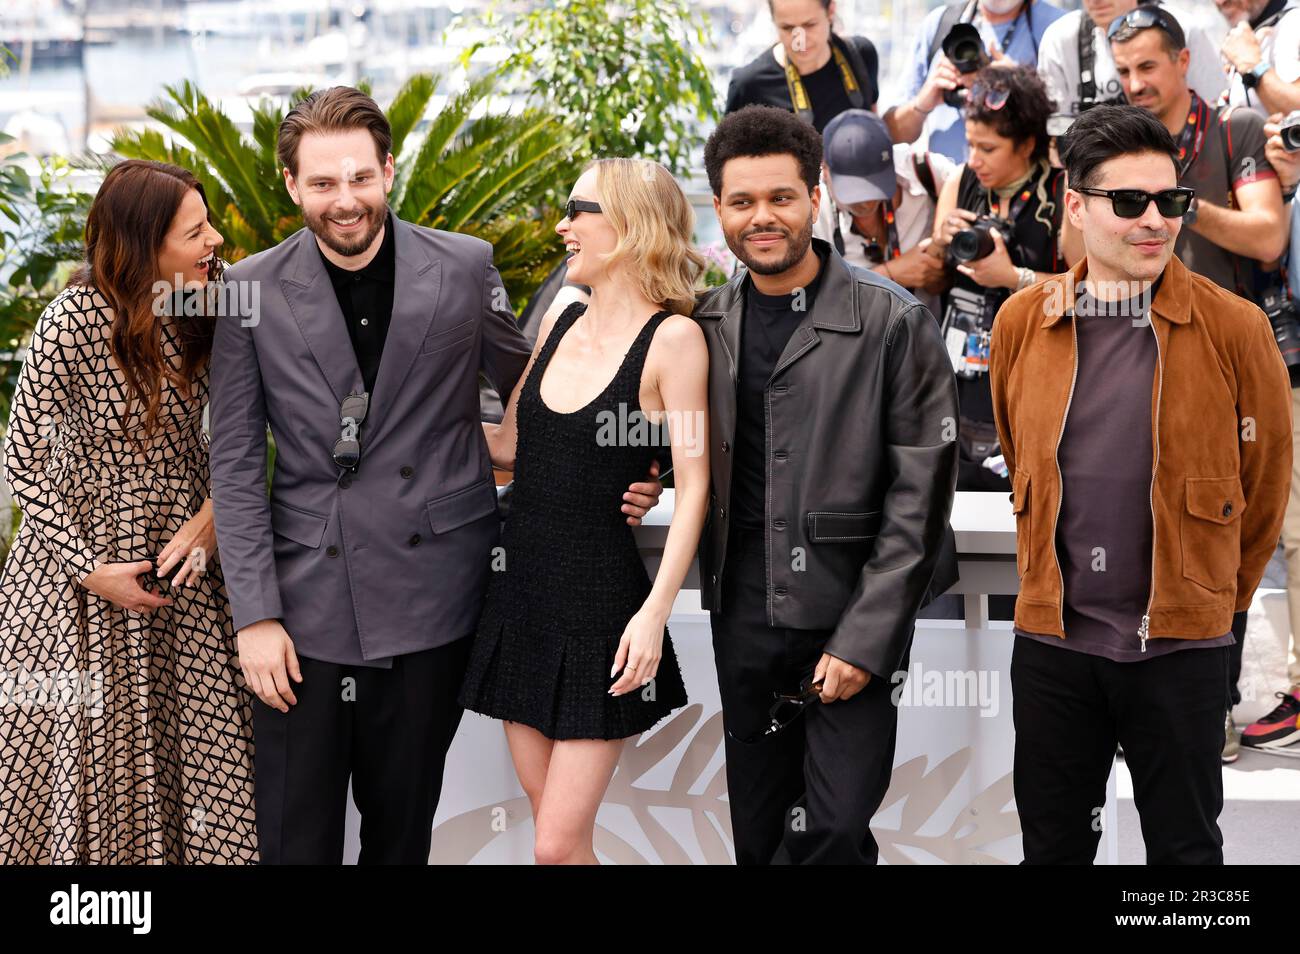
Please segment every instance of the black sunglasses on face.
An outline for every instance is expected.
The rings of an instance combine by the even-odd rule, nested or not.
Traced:
[[[1154,200],[1160,214],[1166,218],[1181,218],[1187,211],[1196,191],[1190,188],[1180,187],[1163,190],[1155,193],[1133,189],[1120,189],[1110,190],[1083,188],[1075,189],[1079,194],[1108,197],[1111,201],[1112,209],[1116,216],[1129,219],[1137,218],[1144,214],[1150,202]]]
[[[340,410],[341,435],[334,446],[332,457],[337,466],[346,470],[355,471],[359,463],[360,449],[358,433],[368,411],[368,392],[352,392],[343,400]]]
[[[565,208],[567,218],[573,220],[578,212],[593,212],[598,213],[602,211],[600,205],[592,201],[571,199],[567,201]]]

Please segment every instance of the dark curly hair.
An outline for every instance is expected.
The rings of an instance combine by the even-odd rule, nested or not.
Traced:
[[[996,109],[987,105],[983,96],[970,95],[964,108],[964,115],[967,120],[981,123],[991,128],[1000,136],[1010,139],[1019,144],[1030,138],[1034,138],[1035,146],[1031,159],[1047,158],[1050,140],[1047,131],[1047,120],[1055,110],[1055,105],[1037,71],[1029,66],[1009,66],[990,65],[981,70],[975,77],[974,87],[1008,92],[1005,103]]]
[[[749,105],[725,116],[709,137],[704,150],[705,166],[710,186],[715,197],[721,197],[723,166],[733,158],[790,154],[796,159],[802,179],[811,193],[819,181],[822,159],[822,138],[815,128],[786,109],[763,105]]]

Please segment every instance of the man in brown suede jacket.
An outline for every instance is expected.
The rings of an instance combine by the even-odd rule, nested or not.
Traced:
[[[1291,411],[1289,378],[1266,316],[1256,305],[1187,270],[1172,253],[1192,191],[1178,187],[1178,148],[1160,120],[1136,106],[1098,106],[1083,115],[1059,144],[1069,178],[1065,212],[1084,240],[1087,256],[1071,271],[1013,295],[994,322],[990,368],[995,417],[1013,487],[1019,581],[1011,673],[1016,734],[1015,791],[1027,863],[1089,863],[1095,857],[1105,785],[1118,742],[1130,768],[1149,863],[1222,863],[1222,837],[1216,821],[1224,801],[1220,761],[1234,611],[1248,606],[1279,538],[1291,477]]]

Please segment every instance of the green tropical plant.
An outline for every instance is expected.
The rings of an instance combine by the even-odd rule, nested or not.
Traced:
[[[92,196],[71,186],[72,165],[61,156],[39,161],[37,175],[31,175],[25,167],[26,154],[15,153],[0,161],[0,275],[4,279],[0,284],[0,425],[8,418],[10,399],[20,364],[20,351],[44,308],[61,285],[72,265],[81,259],[85,218]],[[0,146],[12,142],[12,137],[0,133]]]
[[[657,159],[677,176],[690,172],[692,151],[702,142],[701,130],[719,119],[718,103],[709,69],[697,52],[712,44],[704,20],[686,0],[554,0],[513,19],[504,19],[494,3],[481,20],[494,40],[512,51],[496,71],[507,88],[525,93],[532,104],[565,118],[574,128],[590,130],[589,143],[593,155]],[[461,56],[463,66],[486,41],[471,45]]]
[[[448,99],[436,115],[428,116],[439,80],[427,74],[417,74],[403,85],[386,111],[392,128],[396,175],[389,203],[397,215],[408,222],[475,235],[494,245],[494,261],[517,309],[564,255],[552,229],[560,214],[553,207],[555,191],[571,182],[586,149],[585,136],[542,109],[528,108],[501,115],[486,109],[496,79],[488,75]],[[284,188],[275,154],[276,136],[284,109],[267,100],[253,110],[252,138],[245,138],[219,106],[188,82],[165,88],[167,94],[145,112],[174,135],[170,143],[158,129],[118,130],[112,141],[113,151],[124,157],[169,161],[192,171],[205,186],[215,225],[227,240],[222,255],[232,261],[277,244],[302,226],[301,214]]]

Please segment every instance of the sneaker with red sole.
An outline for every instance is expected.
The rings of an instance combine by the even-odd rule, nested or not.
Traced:
[[[1282,702],[1268,714],[1247,727],[1242,733],[1241,744],[1247,747],[1262,748],[1279,748],[1300,741],[1300,685],[1292,687],[1288,693],[1279,692],[1275,694]]]

